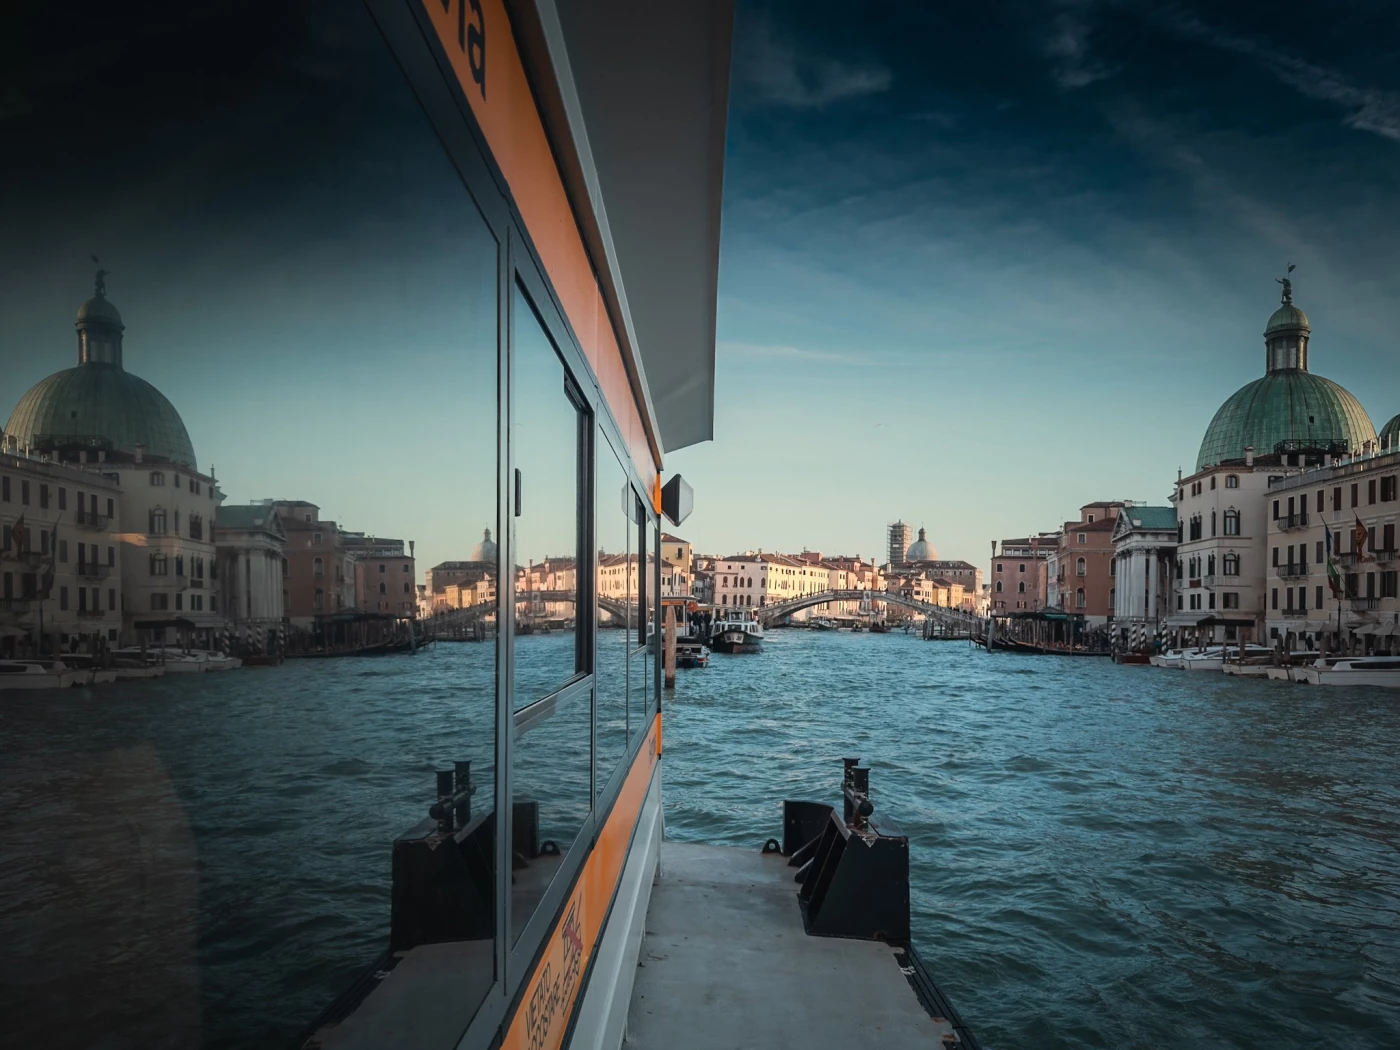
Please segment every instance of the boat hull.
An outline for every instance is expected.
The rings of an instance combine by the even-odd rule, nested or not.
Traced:
[[[742,630],[729,630],[718,633],[711,639],[709,647],[714,651],[728,654],[743,653],[756,653],[761,651],[761,639]]]

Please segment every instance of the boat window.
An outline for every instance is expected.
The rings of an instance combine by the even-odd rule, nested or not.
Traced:
[[[394,998],[398,966],[446,975],[424,1050],[455,1047],[496,981],[494,826],[496,739],[495,553],[472,560],[485,528],[497,533],[500,246],[364,5],[146,5],[137,11],[81,0],[6,10],[0,34],[26,47],[0,74],[6,156],[0,200],[0,261],[10,294],[0,338],[13,410],[24,391],[63,369],[124,370],[107,403],[56,398],[29,431],[33,453],[5,471],[36,489],[82,469],[84,500],[68,513],[25,506],[26,523],[87,554],[60,564],[43,609],[45,642],[76,661],[107,652],[127,678],[70,704],[6,704],[0,766],[23,790],[6,809],[15,841],[35,841],[58,822],[41,864],[6,874],[5,904],[26,917],[24,936],[5,945],[21,985],[4,1011],[7,1043],[133,1046],[300,1046],[331,1021],[347,1042],[385,1046],[391,1038],[362,1027],[372,1015],[397,1032],[425,1012]],[[446,841],[460,853],[465,882],[433,906],[395,892],[395,874],[427,878]],[[368,537],[401,578],[428,583],[422,617],[415,592],[379,595],[357,549]],[[21,620],[0,630],[0,656],[39,644],[36,600]],[[473,608],[435,618],[450,581],[473,591]],[[438,833],[436,771],[463,789]],[[186,649],[281,666],[207,669]],[[164,641],[170,660],[148,668],[141,651]]]
[[[631,647],[627,627],[627,588],[632,510],[635,498],[627,476],[600,428],[596,433],[595,544],[599,556],[598,575],[595,682],[596,700],[595,789],[601,794],[627,751],[627,657]]]
[[[547,892],[592,808],[592,680],[578,677],[587,669],[588,656],[581,642],[590,616],[579,616],[580,598],[588,594],[577,567],[582,548],[588,451],[592,425],[581,398],[541,320],[521,290],[516,287],[512,310],[511,444],[515,530],[513,704],[517,712],[511,749],[511,841],[513,875],[510,924],[512,944],[520,938]]]
[[[648,642],[652,609],[652,592],[655,583],[648,568],[654,565],[652,554],[654,544],[649,534],[652,530],[650,515],[641,500],[634,497],[634,537],[638,554],[636,558],[634,630],[629,632],[631,649],[628,660],[629,738],[634,742],[644,733],[648,723],[648,691],[650,684]]]

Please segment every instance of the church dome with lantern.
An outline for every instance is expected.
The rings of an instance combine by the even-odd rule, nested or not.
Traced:
[[[1355,452],[1378,439],[1373,423],[1355,396],[1339,384],[1309,371],[1310,323],[1305,313],[1293,303],[1290,278],[1284,277],[1282,304],[1269,318],[1264,334],[1266,349],[1266,374],[1239,389],[1224,402],[1209,424],[1200,447],[1196,467],[1198,471],[1227,460],[1242,459],[1250,446],[1260,455],[1272,454],[1283,442],[1311,449]]]
[[[906,563],[913,563],[934,561],[938,559],[937,551],[927,540],[925,528],[921,527],[918,533],[918,538],[907,548],[905,559]]]
[[[183,421],[171,402],[151,384],[123,368],[123,324],[119,310],[106,296],[104,271],[98,271],[94,296],[80,306],[75,322],[78,338],[78,365],[42,378],[21,397],[3,429],[7,447],[57,453],[100,448],[135,455],[140,445],[143,456],[197,469],[195,453]]]

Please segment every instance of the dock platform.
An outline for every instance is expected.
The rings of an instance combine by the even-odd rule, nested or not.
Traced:
[[[956,1021],[934,1016],[916,989],[918,968],[904,951],[880,942],[806,935],[792,869],[781,854],[666,841],[660,851],[660,873],[652,891],[628,1017],[626,1049],[635,1050],[810,1050],[815,1047],[872,1048],[910,1050],[969,1044]]]

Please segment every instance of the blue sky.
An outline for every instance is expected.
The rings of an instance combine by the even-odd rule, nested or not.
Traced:
[[[1278,5],[1148,3],[1144,0],[966,4],[739,1],[726,177],[714,442],[670,455],[666,466],[694,482],[697,510],[679,532],[716,554],[754,548],[877,554],[889,520],[925,524],[942,555],[986,562],[989,540],[1054,527],[1090,499],[1164,500],[1179,467],[1189,467],[1214,408],[1263,370],[1262,326],[1279,299],[1275,279],[1293,261],[1296,298],[1314,322],[1312,368],[1354,390],[1379,426],[1400,408],[1394,350],[1400,222],[1400,20],[1395,4],[1360,0],[1295,13]],[[494,517],[492,376],[461,353],[462,343],[492,339],[494,274],[488,236],[363,13],[334,23],[305,21],[303,8],[267,2],[272,28],[196,27],[207,49],[178,46],[198,12],[168,0],[157,32],[136,34],[117,8],[94,9],[91,33],[74,39],[63,8],[35,9],[36,31],[0,93],[0,134],[11,148],[0,177],[0,403],[9,406],[36,380],[75,361],[71,316],[91,287],[92,252],[112,271],[108,289],[127,321],[126,366],[156,384],[183,414],[203,466],[213,463],[232,502],[270,496],[310,499],[347,528],[416,539],[424,563],[465,555]],[[569,530],[565,510],[531,500],[548,518],[532,557],[559,552]],[[534,387],[546,408],[559,392]]]
[[[1293,261],[1296,298],[1314,323],[1312,368],[1354,391],[1379,425],[1400,409],[1400,377],[1393,368],[1400,242],[1400,27],[1394,5],[1356,2],[1291,14],[1289,6],[1086,2],[1037,4],[740,4],[730,125],[719,312],[716,442],[670,455],[666,465],[694,481],[697,511],[681,531],[708,550],[756,547],[875,553],[887,520],[926,524],[941,555],[985,562],[991,539],[1052,528],[1093,498],[1164,501],[1179,466],[1190,470],[1210,415],[1231,392],[1264,372],[1262,326],[1279,299],[1275,279]]]

